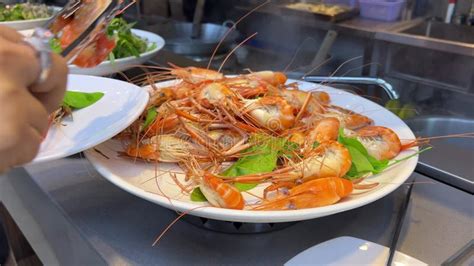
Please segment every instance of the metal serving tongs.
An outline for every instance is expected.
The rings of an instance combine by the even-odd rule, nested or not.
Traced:
[[[51,39],[55,37],[59,37],[60,33],[68,23],[68,22],[77,11],[85,5],[92,4],[96,1],[102,1],[100,0],[94,0],[90,1],[84,0],[70,0],[61,11],[56,14],[42,27],[35,29],[31,37],[28,37],[24,40],[31,45],[40,53],[40,60],[43,64],[45,54],[50,52],[50,48],[49,44]],[[83,32],[78,35],[68,46],[63,48],[61,55],[70,61],[81,52],[94,37],[93,35],[98,32],[98,28],[103,25],[107,25],[110,21],[125,5],[129,1],[119,0],[102,0],[108,2],[104,5],[104,9],[98,13],[97,17],[91,17],[91,21],[83,21],[88,24],[88,25]],[[42,57],[41,54],[42,52],[45,52]]]

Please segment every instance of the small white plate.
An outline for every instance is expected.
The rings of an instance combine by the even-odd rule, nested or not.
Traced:
[[[389,254],[389,248],[372,242],[357,238],[345,236],[323,242],[300,253],[284,264],[286,266],[313,265],[325,265],[329,266],[344,265],[386,265]],[[396,251],[393,258],[392,265],[401,266],[424,266],[428,264],[400,252]]]
[[[116,140],[110,140],[96,147],[102,154],[92,150],[85,151],[85,155],[102,175],[111,182],[125,190],[137,196],[171,209],[181,211],[188,211],[192,215],[218,220],[239,222],[266,223],[287,222],[305,220],[326,216],[363,206],[381,198],[392,192],[405,182],[414,170],[418,160],[417,155],[388,169],[382,173],[368,178],[368,182],[379,182],[380,186],[364,193],[354,194],[333,205],[316,208],[280,211],[267,211],[235,210],[212,207],[205,203],[191,201],[189,195],[185,195],[176,184],[169,173],[181,170],[176,164],[162,163],[149,163],[120,157],[118,153],[124,150],[123,143]],[[333,104],[364,114],[374,119],[376,125],[386,126],[394,130],[400,138],[406,140],[415,139],[414,134],[405,123],[391,112],[379,105],[362,97],[340,90],[329,87],[302,81],[291,80],[287,82],[298,82],[301,90],[322,90],[329,93]],[[264,185],[260,185],[250,191],[256,195],[263,195]],[[243,193],[245,200],[251,202],[257,199],[248,193]],[[411,151],[402,152],[396,159],[402,158],[412,154],[416,148]],[[171,85],[172,82],[157,83],[157,87]],[[178,179],[183,182],[183,176],[178,174]],[[108,158],[103,157],[104,153]]]
[[[32,163],[48,161],[68,156],[90,148],[114,136],[122,131],[138,118],[148,103],[149,93],[145,90],[132,84],[117,80],[105,78],[79,75],[69,75],[67,89],[72,91],[89,92],[103,92],[104,96],[96,103],[86,108],[78,110],[73,112],[72,117],[68,117],[63,120],[62,125],[52,125],[48,132],[47,136],[41,146],[39,153]]]
[[[141,54],[138,58],[134,56],[118,59],[114,60],[114,62],[109,61],[105,61],[95,67],[91,68],[80,68],[74,65],[70,65],[69,68],[71,74],[78,74],[99,76],[103,76],[108,75],[126,70],[132,68],[133,66],[140,65],[146,62],[152,58],[164,47],[165,43],[164,39],[158,35],[147,31],[132,29],[132,33],[133,33],[142,38],[146,39],[149,44],[154,43],[156,47],[152,50]]]
[[[69,65],[69,73],[72,74],[88,75],[97,76],[104,76],[127,70],[135,66],[140,65],[146,62],[152,58],[164,47],[165,43],[164,39],[160,36],[156,34],[146,31],[136,29],[132,29],[132,33],[133,33],[142,38],[146,39],[149,44],[155,43],[155,48],[142,54],[138,57],[133,56],[114,60],[114,62],[109,61],[105,61],[95,67],[91,68],[81,68],[77,66],[73,65]],[[24,30],[19,32],[25,36],[30,36],[33,32],[33,30]]]

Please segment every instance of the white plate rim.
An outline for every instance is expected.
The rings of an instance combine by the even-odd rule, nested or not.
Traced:
[[[138,86],[119,80],[102,77],[93,76],[85,75],[69,74],[70,77],[93,79],[104,79],[111,80],[122,83],[127,84],[137,90],[141,96],[141,100],[137,103],[136,108],[130,111],[130,115],[119,125],[117,124],[113,131],[116,133],[103,134],[99,137],[93,142],[91,142],[78,148],[72,149],[67,152],[59,152],[44,156],[40,157],[36,157],[30,164],[45,162],[62,158],[84,151],[93,147],[109,139],[119,133],[125,129],[131,124],[140,116],[147,105],[149,100],[149,93],[144,89]],[[93,105],[97,104],[96,108],[101,105],[100,99],[99,101]],[[100,92],[100,89],[96,90]]]
[[[86,157],[100,174],[112,183],[126,191],[134,195],[167,208],[179,211],[184,211],[192,215],[226,221],[257,223],[270,222],[288,222],[312,219],[330,215],[361,207],[377,200],[391,193],[405,182],[411,175],[415,169],[418,161],[418,155],[417,155],[402,163],[404,165],[403,174],[398,175],[394,183],[388,183],[373,191],[365,197],[361,197],[351,201],[341,201],[332,205],[314,208],[278,211],[265,211],[235,210],[213,207],[203,207],[196,209],[200,205],[167,198],[144,190],[133,185],[112,173],[98,161],[94,159],[93,150],[88,150],[84,152]],[[386,114],[391,116],[404,126],[410,138],[415,138],[415,136],[409,127],[398,117],[378,104],[357,95],[352,95],[361,101],[367,101],[386,111]],[[297,82],[301,84],[311,84],[320,88],[325,89],[334,90],[343,94],[348,94],[348,92],[326,86],[298,80],[288,80],[288,82]]]

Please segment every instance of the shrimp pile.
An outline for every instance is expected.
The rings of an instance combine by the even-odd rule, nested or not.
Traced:
[[[141,159],[146,161],[176,163],[182,168],[186,178],[186,184],[178,184],[180,188],[187,187],[187,192],[198,189],[212,206],[231,209],[264,210],[286,210],[319,207],[336,203],[348,196],[356,189],[368,189],[374,187],[360,184],[362,177],[353,178],[355,170],[351,156],[352,152],[341,139],[341,134],[363,146],[363,153],[373,161],[386,163],[412,144],[403,145],[395,132],[388,128],[374,125],[373,120],[368,117],[332,104],[329,93],[321,91],[301,91],[295,83],[288,84],[285,73],[269,71],[252,72],[235,76],[225,76],[217,71],[192,67],[181,68],[174,65],[148,81],[153,84],[160,80],[175,79],[170,86],[159,88],[152,84],[150,103],[142,116],[119,136],[127,142],[122,155],[133,160]],[[265,186],[263,196],[256,202],[249,203],[244,200],[242,187],[256,185]]]

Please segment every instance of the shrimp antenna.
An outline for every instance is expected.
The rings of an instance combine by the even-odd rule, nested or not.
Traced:
[[[255,32],[255,33],[249,36],[240,43],[230,51],[228,55],[225,58],[220,66],[218,70],[218,72],[220,72],[224,65],[232,54],[239,48],[249,40],[258,34],[258,32]]]
[[[183,217],[193,211],[197,209],[202,208],[209,207],[207,206],[200,206],[193,208],[186,211],[181,214],[170,223],[162,232],[156,239],[153,243],[152,246],[155,246],[161,239],[171,227]]]
[[[290,61],[286,66],[283,71],[283,73],[286,73],[291,65],[293,64],[296,57],[300,51],[303,47],[305,43],[309,40],[314,41],[316,44],[316,40],[315,39],[311,37],[306,37],[308,38],[305,38],[295,51]]]
[[[337,67],[335,71],[330,75],[330,77],[334,76],[342,67],[348,63],[356,60],[362,58],[362,56],[359,56],[352,58],[348,60],[347,60]],[[303,78],[307,76],[309,74],[315,70],[312,70],[308,72],[303,75]],[[325,83],[326,82],[321,82],[321,84]],[[323,61],[323,63],[321,65],[325,63],[325,61]]]
[[[271,2],[271,0],[267,0],[253,9],[251,10],[236,21],[227,31],[216,46],[211,56],[207,66],[207,69],[209,69],[214,58],[218,50],[222,44],[223,42],[232,31],[235,30],[237,25],[244,19],[262,7],[266,5]]]
[[[310,74],[321,67],[325,64],[329,62],[332,58],[330,57],[326,59],[322,62],[313,68],[309,71],[305,73],[302,77],[303,78]]]

